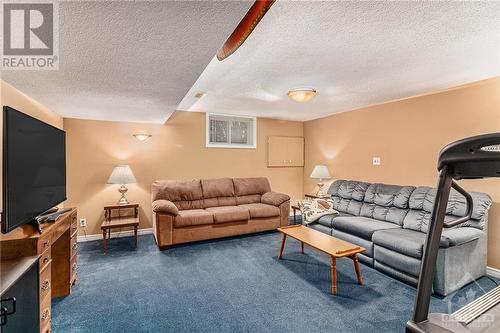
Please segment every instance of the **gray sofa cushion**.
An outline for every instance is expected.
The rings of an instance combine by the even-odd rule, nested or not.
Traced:
[[[333,182],[330,187],[328,191],[329,194],[332,194],[332,196],[338,196],[342,198],[349,199],[353,199],[358,201],[362,201],[364,199],[365,193],[367,189],[370,184],[368,183],[356,181],[346,180],[338,180]]]
[[[407,229],[394,229],[390,230],[383,230],[375,232],[372,237],[373,243],[388,249],[416,258],[421,259],[423,252],[423,248],[426,238],[426,234],[421,232]],[[443,231],[440,242],[440,247],[445,248],[452,246],[455,246],[479,239],[484,233],[484,232],[475,228],[467,227],[460,228],[448,229]]]
[[[320,224],[328,227],[333,228],[333,219],[343,216],[348,217],[352,217],[353,215],[346,213],[339,212],[339,214],[331,215],[327,215],[323,216],[316,221],[316,222]]]
[[[423,249],[423,245],[425,241],[426,234],[416,231],[404,229],[395,229],[391,230],[385,230],[374,232],[372,239],[373,243],[388,249],[419,259],[422,257]]]
[[[338,230],[349,233],[370,240],[372,236],[375,231],[388,229],[401,228],[393,223],[384,222],[369,218],[365,217],[341,217],[333,218],[333,226],[334,230]]]
[[[362,247],[366,250],[363,254],[368,257],[373,258],[373,243],[369,240],[356,236],[350,233],[342,232],[343,231],[333,229],[332,233],[331,235],[337,238],[344,240],[348,242]]]
[[[410,196],[415,189],[415,186],[401,186],[397,185],[377,184],[371,184],[365,192],[364,203],[373,203],[380,206],[388,207],[392,206],[404,209],[407,209],[409,206],[409,200]]]
[[[364,199],[365,192],[369,185],[368,183],[354,181],[344,180],[337,180],[331,184],[328,192],[332,197],[334,209],[338,210],[340,212],[346,213],[354,215],[359,215],[360,213],[363,197]]]
[[[416,187],[410,186],[403,186],[379,184],[371,184],[368,188],[365,194],[364,202],[359,215],[383,221],[394,223],[402,226],[404,219],[408,211],[409,201],[410,196]]]
[[[374,256],[375,262],[383,264],[390,267],[403,273],[408,274],[414,277],[418,277],[420,269],[421,263],[421,259],[408,256],[392,250],[383,247],[375,244],[374,249]]]
[[[410,209],[406,215],[403,222],[403,228],[411,230],[425,233],[427,232],[431,217],[431,213],[424,210],[418,210]],[[451,221],[458,218],[450,215],[445,215],[445,222]]]
[[[308,225],[308,227],[309,227],[316,230],[324,233],[331,236],[332,234],[332,229],[323,225],[316,223],[313,223]]]
[[[437,189],[429,187],[422,186],[415,189],[410,197],[409,204],[410,209],[422,212],[429,213],[429,214],[420,213],[419,215],[423,217],[423,221],[415,221],[412,216],[408,221],[404,220],[404,227],[420,231],[427,231],[428,220],[430,219],[430,214],[432,211]],[[472,219],[463,223],[459,226],[468,226],[480,229],[484,228],[484,218],[492,202],[491,198],[488,194],[473,192],[469,192],[473,199],[473,206]],[[446,213],[449,217],[448,220],[452,220],[457,217],[465,216],[466,203],[465,198],[455,190],[451,190]],[[428,217],[423,215],[429,215]]]

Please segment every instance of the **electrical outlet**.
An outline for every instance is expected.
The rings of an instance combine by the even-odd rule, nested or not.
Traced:
[[[377,166],[380,165],[381,165],[381,158],[379,157],[373,157],[372,164]]]
[[[86,227],[86,218],[81,218],[80,221],[80,227]]]

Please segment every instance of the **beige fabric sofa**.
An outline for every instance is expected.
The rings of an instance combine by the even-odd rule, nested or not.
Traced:
[[[171,245],[196,241],[230,236],[271,230],[287,225],[290,208],[290,197],[285,194],[272,192],[267,178],[227,178],[185,181],[169,180],[163,180],[155,181],[152,186],[153,229],[156,242],[160,249],[164,249]]]

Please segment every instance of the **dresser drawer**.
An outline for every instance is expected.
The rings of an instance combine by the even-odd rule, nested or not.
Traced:
[[[40,272],[44,270],[46,266],[50,264],[51,260],[51,248],[46,249],[41,255],[39,262]]]
[[[40,324],[41,332],[45,332],[48,324],[49,325],[50,325],[51,317],[51,299],[50,295],[48,295],[41,301],[40,312]]]
[[[58,238],[65,232],[69,229],[71,228],[70,225],[70,220],[67,218],[66,218],[61,221],[63,222],[58,223],[56,227],[54,228],[53,233],[53,241],[54,241]]]
[[[52,242],[52,232],[50,232],[48,233],[42,234],[38,240],[37,249],[37,253],[41,254],[45,251],[49,249],[50,249]]]
[[[40,280],[39,284],[40,290],[40,298],[38,299],[43,300],[47,295],[50,299],[51,295],[51,265],[49,264],[40,274]]]

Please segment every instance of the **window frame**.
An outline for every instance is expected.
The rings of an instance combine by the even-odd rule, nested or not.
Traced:
[[[206,112],[206,117],[205,121],[206,125],[205,127],[206,133],[205,138],[206,136],[205,148],[215,148],[250,149],[257,149],[257,117],[251,116],[232,114],[216,113],[212,113]],[[210,116],[227,117],[229,122],[229,130],[228,137],[231,141],[231,124],[232,118],[242,118],[251,120],[253,127],[252,131],[253,133],[252,137],[253,139],[251,144],[215,143],[210,142]]]

